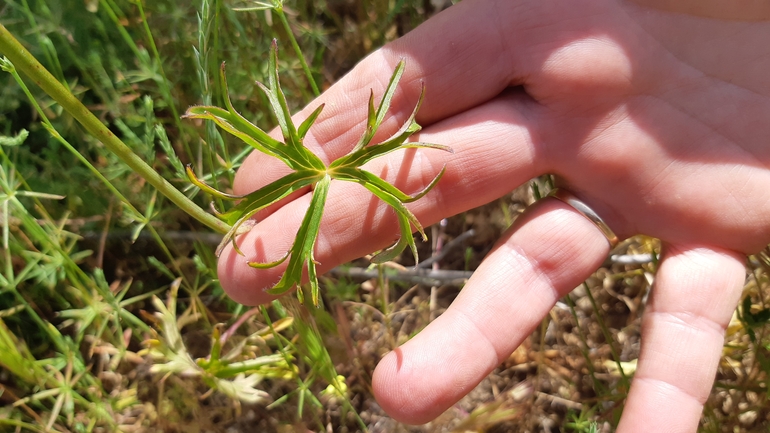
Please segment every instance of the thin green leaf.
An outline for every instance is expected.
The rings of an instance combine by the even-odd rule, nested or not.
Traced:
[[[281,160],[290,167],[293,167],[291,159],[281,147],[281,143],[273,139],[256,127],[252,130],[241,130],[246,126],[241,123],[239,117],[232,114],[226,110],[217,107],[205,106],[197,106],[189,108],[183,117],[187,118],[204,119],[212,120],[219,126],[231,134],[237,137],[257,150],[268,155],[273,156]]]
[[[303,267],[308,260],[312,260],[313,249],[318,233],[331,179],[330,175],[325,175],[316,185],[311,201],[310,206],[307,211],[298,232],[291,250],[291,256],[285,272],[278,284],[268,291],[269,294],[278,295],[288,291],[301,282]]]
[[[192,164],[187,164],[185,169],[187,176],[191,183],[192,183],[206,193],[218,198],[226,200],[237,200],[243,198],[242,196],[233,195],[222,192],[206,184],[199,179],[195,174],[192,168]]]
[[[409,245],[416,262],[419,262],[415,242],[412,233],[411,226],[414,226],[421,236],[424,241],[428,239],[420,223],[411,211],[407,208],[397,198],[386,191],[371,183],[362,185],[366,188],[396,211],[400,227],[401,235],[401,239],[393,246],[375,256],[382,261],[376,261],[378,262],[391,260],[393,258],[387,258],[393,254],[397,255],[404,249],[404,245]],[[400,251],[395,251],[400,248]]]
[[[311,300],[314,306],[319,307],[319,296],[320,288],[318,282],[316,268],[316,263],[313,257],[311,251],[311,256],[307,261],[308,275],[310,283],[311,289]]]
[[[394,260],[404,251],[407,246],[410,246],[416,262],[418,262],[417,255],[416,246],[414,242],[413,236],[410,230],[404,230],[404,227],[408,227],[409,223],[405,216],[398,214],[397,215],[401,232],[401,236],[396,243],[374,255],[371,259],[371,262],[379,264]]]
[[[451,151],[450,147],[423,143],[414,143],[404,144],[409,137],[415,133],[421,130],[421,126],[415,121],[416,114],[420,107],[424,96],[424,85],[416,105],[410,116],[401,128],[396,133],[386,140],[379,144],[367,147],[355,149],[346,155],[336,160],[330,164],[330,168],[341,166],[360,166],[373,159],[404,147],[427,147]]]
[[[445,151],[453,154],[454,150],[449,146],[431,143],[421,142],[409,142],[402,144],[402,148],[427,148]]]
[[[303,121],[298,130],[298,135],[301,142],[304,138],[309,129],[313,124],[324,108],[325,104],[321,104],[305,121]]]
[[[407,221],[411,223],[420,234],[423,240],[427,240],[427,237],[424,232],[423,227],[411,211],[400,201],[395,197],[373,184],[366,184],[364,186],[379,198],[394,209],[397,214],[402,214],[406,217]],[[410,234],[413,231],[408,230]]]
[[[196,118],[214,120],[219,120],[224,123],[228,124],[229,128],[234,129],[250,136],[253,134],[253,140],[272,151],[279,151],[282,143],[272,138],[266,133],[237,114],[221,108],[212,106],[194,106],[189,108],[183,117],[188,118]],[[244,121],[245,125],[240,123],[240,119]],[[258,148],[257,150],[263,151]]]
[[[281,2],[271,1],[262,1],[252,0],[248,2],[253,6],[233,7],[232,10],[239,12],[258,11],[263,10],[274,9],[281,6]]]
[[[388,86],[378,107],[374,130],[378,129],[384,118],[390,106],[391,101],[395,93],[398,84],[405,70],[405,61],[403,58],[398,64],[393,73],[390,79]]]
[[[234,250],[240,255],[244,255],[238,246],[236,242],[236,237],[238,233],[239,235],[239,230],[245,221],[249,220],[259,209],[249,213],[245,213],[237,220],[235,224],[232,224],[230,229],[223,237],[220,243],[216,249],[215,254],[217,257],[221,255],[222,251],[227,244],[231,243]]]
[[[234,115],[238,115],[232,104],[229,93],[229,89],[226,77],[226,63],[223,61],[220,66],[220,84],[222,88],[222,92],[224,93],[224,98],[226,107],[230,113]]]
[[[369,109],[369,113],[367,123],[367,128],[359,142],[353,150],[355,152],[367,146],[371,141],[382,122],[390,106],[391,101],[395,93],[398,84],[403,74],[405,66],[405,61],[401,60],[398,64],[391,77],[389,83],[377,109],[375,114],[373,106],[373,97],[370,96]]]
[[[290,146],[296,148],[301,146],[296,132],[286,100],[280,85],[280,81],[278,75],[277,54],[278,50],[277,44],[277,40],[273,39],[269,56],[268,71],[268,76],[270,88],[270,98],[271,102],[274,106],[274,110],[284,137],[285,142]]]
[[[364,132],[361,136],[357,144],[350,153],[353,153],[361,149],[367,145],[371,140],[374,134],[373,132],[376,120],[376,113],[374,105],[374,94],[372,89],[370,89],[370,96],[368,102],[368,114],[367,119],[366,128]]]
[[[288,108],[285,114],[283,111],[285,107],[282,107],[278,96],[272,90],[261,83],[257,82],[258,87],[264,92],[268,99],[279,123],[279,126],[284,136],[284,140],[288,143],[293,139],[299,140],[290,117],[287,118]],[[321,170],[326,167],[319,158],[310,152],[300,143],[299,145],[291,145],[285,146],[284,152],[293,155],[291,159],[294,164],[291,168],[315,168]],[[285,106],[285,99],[282,104]],[[294,138],[290,135],[286,134],[293,134]]]
[[[242,197],[242,201],[236,206],[226,212],[218,214],[218,217],[229,224],[232,224],[234,219],[240,214],[251,211],[256,207],[260,209],[270,205],[284,197],[290,193],[309,185],[321,178],[321,175],[316,172],[304,170],[295,172],[285,176],[247,195]]]
[[[217,217],[231,225],[231,229],[224,236],[216,251],[218,257],[221,253],[223,248],[228,242],[232,243],[234,249],[239,255],[243,255],[242,251],[238,248],[235,237],[239,234],[240,227],[258,212],[268,206],[284,198],[293,192],[313,183],[318,175],[305,172],[295,172],[280,179],[246,196],[242,202],[232,209],[224,213],[218,213]]]
[[[289,256],[290,252],[286,252],[282,257],[275,261],[266,263],[249,261],[248,264],[250,267],[260,269],[266,269],[275,267],[279,265],[285,261]]]
[[[302,145],[295,148],[289,147],[275,140],[235,111],[232,124],[233,123],[240,131],[249,135],[258,135],[262,141],[268,140],[271,147],[275,152],[285,156],[289,160],[291,161],[290,168],[297,170],[303,168],[313,168],[318,170],[322,170],[326,168],[322,160]],[[310,116],[321,114],[319,110],[318,114],[314,113]]]

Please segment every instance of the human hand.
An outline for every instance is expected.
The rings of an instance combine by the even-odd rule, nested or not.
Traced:
[[[758,251],[770,241],[770,116],[770,55],[762,51],[770,37],[769,22],[724,21],[648,8],[635,3],[611,0],[554,0],[550,1],[466,0],[442,13],[408,35],[369,56],[296,118],[304,118],[322,101],[327,107],[304,142],[329,161],[348,152],[362,133],[370,87],[380,95],[396,62],[405,57],[408,65],[390,115],[380,128],[383,137],[395,131],[409,114],[423,82],[428,90],[418,120],[424,127],[419,140],[452,146],[455,155],[419,150],[390,155],[367,166],[408,193],[421,190],[446,163],[445,176],[431,193],[409,207],[425,225],[500,197],[535,176],[553,172],[622,238],[641,233],[660,238],[665,244],[653,294],[643,318],[641,354],[619,431],[694,431],[713,381],[727,323],[738,301],[744,279],[744,254]],[[449,309],[412,340],[383,358],[372,379],[376,396],[383,408],[398,420],[417,424],[431,420],[472,389],[519,345],[557,301],[597,269],[610,249],[598,228],[569,206],[551,199],[539,202],[518,219],[478,269]],[[320,272],[391,244],[399,232],[395,216],[381,202],[358,185],[335,182],[330,191],[316,248]],[[265,262],[277,259],[289,249],[309,201],[307,193],[284,201],[238,241],[248,260]],[[254,270],[228,246],[219,260],[221,286],[237,301],[255,305],[273,299],[263,291],[279,280],[282,269]],[[245,162],[236,179],[236,193],[247,193],[286,173],[280,163],[255,153]]]

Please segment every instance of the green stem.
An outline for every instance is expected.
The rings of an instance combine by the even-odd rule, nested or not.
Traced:
[[[118,138],[95,116],[39,63],[1,23],[0,25],[0,51],[20,70],[39,86],[71,115],[93,136],[99,140],[134,171],[138,174],[181,209],[200,222],[221,233],[227,233],[230,229],[228,225],[207,212],[190,200],[153,169]]]
[[[166,101],[172,111],[174,118],[178,120],[180,118],[174,102],[171,97],[171,90],[162,63],[161,58],[151,31],[144,11],[142,5],[142,0],[136,2],[147,38],[154,58],[158,64],[159,71],[163,79],[160,83],[163,90],[163,94],[167,101]]]
[[[597,303],[590,290],[588,284],[584,282],[583,286],[596,314],[596,318],[605,339],[610,349],[613,359],[615,362],[621,376],[621,381],[624,386],[626,392],[628,392],[629,382],[628,378],[625,373],[621,363],[620,357],[613,343],[612,337],[604,321]]]
[[[288,35],[293,48],[301,64],[301,65],[315,96],[319,96],[320,92],[300,48],[296,39],[291,29],[290,25],[282,7],[278,7],[274,9],[278,15]]]
[[[61,65],[56,54],[54,46],[48,37],[42,33],[40,28],[37,23],[34,15],[29,6],[27,0],[23,0],[22,3],[23,7],[23,11],[27,17],[29,24],[36,34],[41,51],[45,57],[57,78],[63,85],[68,86],[67,82],[64,76]],[[47,6],[43,4],[43,9],[47,11]]]
[[[588,352],[589,348],[586,333],[580,323],[579,317],[576,312],[575,305],[570,296],[566,295],[564,298],[575,321],[578,331],[578,335],[581,341],[582,345],[580,348],[581,353],[586,362],[586,366],[593,383],[594,390],[598,396],[604,396],[607,390],[597,378],[592,359],[590,357]]]
[[[213,373],[215,377],[225,379],[234,377],[238,374],[256,370],[260,367],[270,364],[276,364],[285,360],[284,354],[274,354],[251,359],[240,362],[236,362],[225,365],[220,365]]]
[[[135,1],[143,24],[144,30],[154,58],[158,65],[158,69],[162,79],[158,81],[162,95],[170,109],[175,120],[175,123],[181,132],[185,129],[180,116],[174,102],[171,92],[171,88],[163,67],[163,63],[153,36],[142,5],[142,0]],[[188,157],[192,157],[192,153],[185,139],[185,146]]]

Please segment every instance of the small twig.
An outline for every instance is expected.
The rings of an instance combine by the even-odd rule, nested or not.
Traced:
[[[103,261],[106,244],[107,237],[109,233],[110,225],[114,202],[114,198],[111,198],[109,204],[108,209],[105,216],[105,221],[104,226],[99,238],[99,243],[97,252],[96,263],[96,268],[103,268]]]
[[[162,239],[173,242],[198,241],[208,245],[216,246],[221,242],[222,236],[216,233],[204,232],[182,231],[165,231],[159,233]],[[106,240],[122,239],[130,240],[132,234],[130,230],[111,230],[108,234]],[[101,232],[85,231],[79,235],[86,240],[97,240],[101,237]],[[142,231],[136,239],[148,240],[153,239],[152,234]]]
[[[413,284],[421,284],[426,286],[443,285],[460,287],[466,283],[473,273],[472,271],[442,270],[408,269],[407,270],[393,273],[387,272],[387,278],[394,281],[407,282]],[[331,270],[330,273],[335,276],[343,276],[366,279],[377,278],[377,270],[357,267],[347,268],[338,267]]]
[[[433,246],[432,257],[433,261],[431,267],[433,271],[439,270],[439,259],[445,255],[447,250],[444,249],[444,242],[445,229],[448,223],[447,219],[442,219],[439,224],[432,227],[433,237]],[[438,300],[438,293],[437,286],[433,285],[430,290],[429,311],[429,322],[435,320]]]
[[[419,285],[414,285],[401,295],[394,305],[394,309],[395,309],[400,305],[406,305],[406,299],[413,294],[418,289]]]
[[[460,245],[467,239],[476,234],[475,233],[474,229],[470,229],[443,246],[442,250],[435,255],[419,263],[415,268],[428,268],[434,263],[439,261],[445,257],[449,251]]]
[[[370,311],[374,314],[372,317],[384,322],[388,318],[385,314],[373,306],[363,302],[347,301],[343,301],[342,304],[344,306],[353,306],[359,308],[365,309]]]
[[[560,397],[548,394],[536,390],[535,394],[536,396],[544,399],[550,401],[552,406],[561,406],[565,408],[579,411],[582,410],[583,406],[581,403],[570,400]]]
[[[635,254],[619,255],[615,255],[611,255],[607,260],[607,264],[621,264],[628,265],[645,264],[653,262],[653,254]]]

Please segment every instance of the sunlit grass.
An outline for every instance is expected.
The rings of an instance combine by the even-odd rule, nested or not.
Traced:
[[[459,289],[443,272],[473,270],[495,239],[534,198],[526,187],[500,201],[453,218],[431,237],[466,238],[460,243],[415,244],[423,258],[439,254],[440,244],[451,249],[435,268],[417,274],[392,261],[370,269],[371,261],[361,260],[320,278],[319,288],[301,287],[309,303],[315,297],[321,309],[287,297],[266,307],[248,308],[229,301],[216,280],[215,244],[208,229],[181,210],[91,134],[36,84],[7,63],[0,77],[0,208],[3,236],[0,281],[0,431],[184,431],[201,430],[284,431],[287,426],[317,431],[408,430],[388,419],[373,402],[371,371],[383,353],[415,335],[446,308]],[[369,0],[354,9],[341,3],[226,1],[222,0],[141,2],[122,0],[9,0],[0,7],[0,21],[53,75],[54,79],[150,168],[202,210],[213,197],[189,184],[184,164],[193,164],[198,180],[226,192],[247,150],[239,139],[218,131],[212,123],[179,118],[191,106],[226,106],[228,91],[218,77],[220,64],[225,60],[232,109],[265,132],[279,120],[270,107],[271,95],[260,92],[256,81],[269,83],[276,66],[285,98],[286,115],[307,103],[322,90],[368,52],[416,26],[431,13],[425,2]],[[409,431],[514,431],[550,429],[582,432],[603,431],[616,425],[638,353],[639,321],[655,274],[658,245],[653,239],[637,238],[622,244],[614,258],[554,309],[541,327],[472,394],[434,424]],[[749,273],[741,305],[729,326],[717,381],[703,413],[702,432],[755,431],[768,422],[768,378],[770,374],[770,250],[749,258]],[[268,60],[274,37],[286,48],[272,66]],[[400,253],[384,256],[398,262]]]

